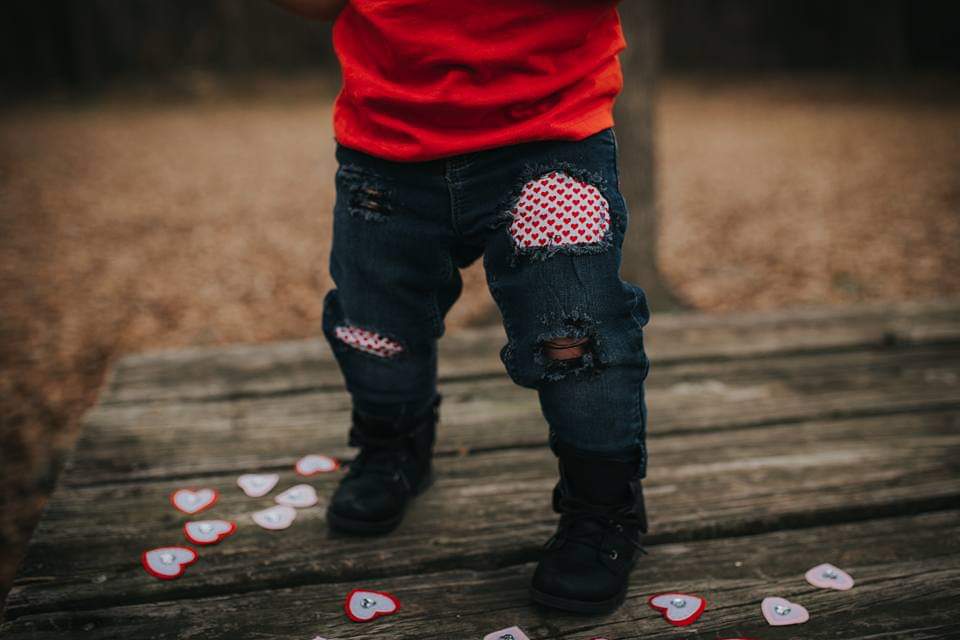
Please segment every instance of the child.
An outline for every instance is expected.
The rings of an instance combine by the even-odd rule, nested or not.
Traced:
[[[337,170],[331,274],[337,286],[324,299],[323,330],[342,371],[353,403],[350,443],[360,450],[330,502],[327,521],[334,529],[361,534],[386,533],[399,525],[410,500],[430,484],[432,450],[441,397],[436,387],[437,341],[444,331],[444,317],[461,292],[460,270],[483,256],[489,288],[501,312],[508,340],[500,356],[514,383],[537,390],[560,471],[552,506],[562,516],[534,574],[531,595],[539,603],[575,612],[596,613],[615,609],[623,600],[646,521],[640,482],[646,468],[644,381],[650,366],[643,349],[643,328],[650,318],[643,291],[618,276],[628,212],[621,192],[612,109],[623,82],[617,54],[626,46],[614,0],[275,0],[306,17],[334,19],[333,44],[342,68],[343,84],[334,106]]]

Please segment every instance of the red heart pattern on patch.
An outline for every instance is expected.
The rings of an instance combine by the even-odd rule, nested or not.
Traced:
[[[647,600],[650,606],[660,611],[667,622],[676,626],[686,626],[692,624],[701,616],[707,605],[706,600],[699,596],[676,592],[668,592],[654,595]]]
[[[185,572],[186,567],[196,562],[198,558],[198,554],[190,548],[179,546],[171,546],[169,547],[161,547],[145,551],[141,556],[141,562],[146,571],[156,578],[163,580],[171,580],[180,577]]]
[[[486,635],[483,640],[529,640],[528,636],[517,626],[512,626]]]
[[[765,597],[761,603],[761,610],[763,615],[769,624],[773,626],[781,626],[806,623],[809,619],[809,614],[806,608],[800,605],[779,597]]]
[[[814,587],[839,590],[843,591],[851,589],[854,585],[854,580],[847,572],[829,563],[823,563],[808,570],[805,575],[806,581]]]
[[[253,513],[251,516],[255,523],[265,529],[272,530],[281,530],[290,527],[296,518],[297,514],[296,510],[292,507],[283,505],[278,505]]]
[[[311,454],[303,457],[296,463],[295,468],[296,472],[300,475],[308,477],[322,473],[327,473],[335,471],[340,467],[339,461],[334,458],[325,455]]]
[[[312,486],[305,484],[301,484],[290,488],[279,494],[274,498],[278,504],[297,508],[304,508],[314,506],[318,501],[318,497],[315,490]]]
[[[267,495],[278,483],[280,478],[278,474],[243,474],[237,480],[237,484],[248,497],[258,498]]]
[[[334,335],[342,342],[359,350],[384,358],[395,356],[403,350],[401,344],[375,332],[352,326],[341,325],[334,328]]]
[[[609,203],[595,186],[577,179],[561,171],[553,171],[525,184],[511,213],[513,218],[509,231],[517,247],[522,248],[595,243],[601,241],[610,225]]]
[[[170,496],[170,500],[174,507],[184,513],[191,514],[195,514],[211,507],[218,501],[219,494],[216,490],[204,488],[205,489],[180,489],[173,492]]]
[[[184,535],[191,542],[198,545],[211,545],[216,544],[233,534],[237,528],[236,523],[223,520],[205,520],[201,521],[190,521],[184,524]]]
[[[354,622],[368,622],[380,617],[396,613],[400,608],[400,601],[389,593],[355,589],[347,595],[344,604],[344,609],[347,616]]]

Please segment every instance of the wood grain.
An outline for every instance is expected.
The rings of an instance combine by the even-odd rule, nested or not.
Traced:
[[[479,639],[485,634],[517,623],[535,640],[580,640],[600,636],[622,640],[666,640],[680,637],[845,638],[939,639],[953,637],[960,631],[960,621],[955,614],[955,598],[960,585],[960,569],[954,561],[960,552],[960,512],[943,512],[716,540],[657,546],[635,568],[628,601],[617,612],[606,616],[573,616],[531,606],[526,590],[533,567],[530,563],[498,569],[493,567],[294,587],[220,597],[182,598],[157,597],[157,601],[133,605],[24,616],[0,628],[3,639],[48,640],[70,632],[92,640],[111,638],[153,638],[161,640],[260,638],[275,639],[326,637],[331,638],[419,640]],[[403,602],[400,614],[363,625],[351,623],[342,612],[342,597],[354,587],[391,591]],[[668,626],[645,602],[650,594],[674,590],[698,593],[707,599],[709,607],[698,622],[684,630]],[[808,608],[812,618],[806,625],[776,628],[765,625],[759,610],[760,599],[771,594],[785,597]],[[851,572],[858,584],[849,592],[813,589],[802,578],[806,569],[827,560]]]

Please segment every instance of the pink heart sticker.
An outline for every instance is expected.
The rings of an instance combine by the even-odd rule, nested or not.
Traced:
[[[804,607],[800,605],[779,597],[768,597],[763,599],[761,606],[761,610],[763,615],[769,624],[773,626],[781,626],[806,623],[809,619],[809,613]]]
[[[163,580],[171,580],[179,577],[185,572],[186,567],[196,562],[198,558],[197,552],[189,548],[180,546],[154,548],[142,553],[141,562],[146,571],[156,578]]]
[[[205,489],[180,489],[173,492],[170,496],[170,500],[173,506],[182,512],[189,514],[195,514],[211,507],[218,501],[219,494],[216,490],[204,488]]]
[[[297,508],[305,508],[317,504],[318,498],[316,491],[312,486],[305,484],[301,484],[290,488],[279,494],[274,498],[278,504]]]
[[[322,473],[327,473],[335,471],[340,467],[339,461],[334,458],[325,455],[311,454],[300,459],[295,465],[295,469],[298,474],[304,476],[311,476]]]
[[[647,600],[651,607],[660,611],[667,622],[676,626],[686,626],[692,624],[701,616],[707,605],[705,599],[695,595],[676,592],[668,592],[653,595]]]
[[[807,571],[805,575],[806,581],[814,587],[841,590],[843,591],[851,589],[854,585],[854,580],[848,573],[829,563],[825,563],[816,566]]]
[[[203,521],[188,521],[184,526],[184,533],[186,538],[191,542],[198,545],[211,545],[216,544],[233,534],[237,528],[236,523],[223,520],[205,520]]]
[[[249,497],[259,498],[269,493],[277,484],[280,478],[278,474],[243,474],[237,480],[237,484],[244,492]]]
[[[253,513],[251,516],[255,523],[265,529],[272,530],[281,530],[290,527],[293,522],[296,518],[297,513],[295,509],[289,506],[282,505],[278,505]]]
[[[485,636],[483,640],[529,640],[528,636],[517,626],[513,626],[497,631],[493,632]]]
[[[354,589],[347,596],[344,603],[344,611],[353,622],[368,622],[380,617],[396,613],[400,608],[400,602],[391,594],[382,592]]]

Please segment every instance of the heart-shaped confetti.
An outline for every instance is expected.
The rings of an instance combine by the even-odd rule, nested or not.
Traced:
[[[302,457],[296,464],[295,467],[296,472],[300,475],[309,477],[314,475],[336,471],[340,466],[339,461],[334,458],[325,455],[312,454]]]
[[[400,610],[400,602],[392,595],[388,593],[354,589],[347,596],[344,603],[344,609],[348,617],[355,622],[367,622],[382,616],[393,614]]]
[[[296,518],[297,513],[295,509],[291,507],[283,505],[278,505],[253,513],[251,516],[255,523],[264,528],[270,530],[280,530],[288,528]]]
[[[779,597],[765,597],[761,604],[761,610],[763,615],[769,624],[773,626],[781,626],[806,623],[809,619],[809,614],[806,608],[800,605]]]
[[[235,532],[237,528],[236,523],[223,520],[204,520],[202,521],[190,521],[184,524],[184,533],[186,538],[191,542],[198,545],[212,545],[218,543]]]
[[[249,497],[257,498],[262,497],[270,492],[277,484],[280,478],[278,474],[243,474],[237,480],[237,484],[244,492]]]
[[[485,636],[483,640],[529,640],[528,636],[517,626],[513,626],[497,631],[493,632]]]
[[[163,580],[171,580],[179,577],[185,572],[186,567],[196,562],[198,558],[197,552],[189,548],[180,546],[154,548],[142,553],[141,562],[146,571],[156,578]]]
[[[845,591],[851,589],[854,585],[854,580],[848,573],[829,563],[825,563],[816,566],[807,571],[805,575],[806,581],[814,587],[841,590]]]
[[[671,624],[677,626],[686,626],[692,624],[701,616],[707,605],[706,600],[699,596],[676,592],[669,592],[652,595],[648,600],[650,606],[662,612],[664,619]]]
[[[305,508],[317,504],[318,498],[316,491],[312,486],[305,484],[301,484],[290,488],[279,494],[275,498],[275,502],[282,505],[298,508]]]
[[[180,489],[173,492],[170,496],[170,500],[174,507],[184,513],[191,514],[195,514],[211,507],[218,501],[219,494],[216,490],[204,488],[205,489]]]

